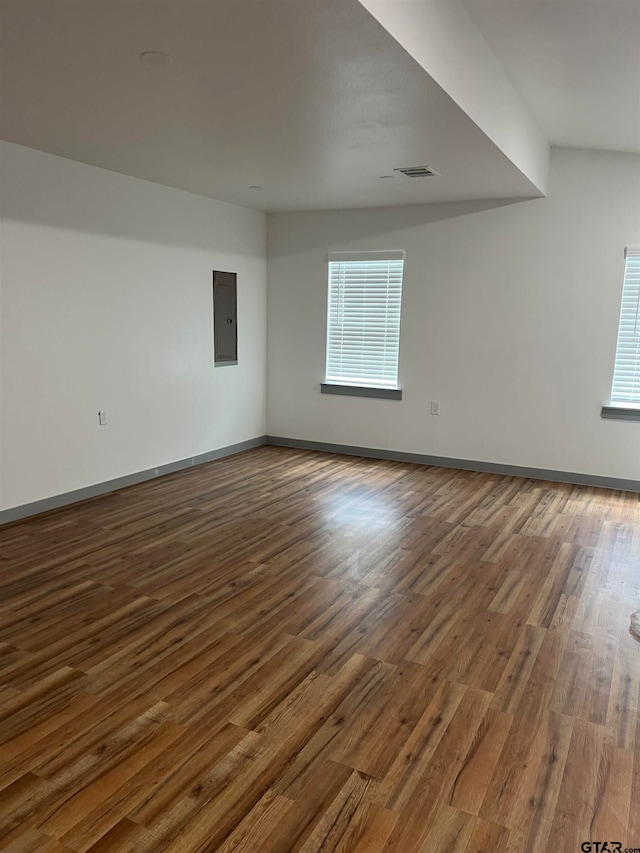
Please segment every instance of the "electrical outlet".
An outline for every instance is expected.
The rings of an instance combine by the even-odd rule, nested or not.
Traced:
[[[99,418],[99,425],[106,425],[107,423],[107,415],[106,410],[102,409],[103,410],[99,410],[98,414]]]
[[[430,411],[431,415],[440,415],[440,402],[438,401],[431,401],[430,407]]]

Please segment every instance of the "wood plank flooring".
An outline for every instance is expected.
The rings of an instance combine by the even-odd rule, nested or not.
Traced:
[[[640,850],[640,645],[628,634],[629,614],[640,607],[640,502],[628,493],[266,446],[0,530],[0,847],[12,853],[207,851],[450,853],[576,853],[584,841],[609,841]]]

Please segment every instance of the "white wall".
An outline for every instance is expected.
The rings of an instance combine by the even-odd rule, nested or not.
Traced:
[[[267,430],[270,435],[623,478],[640,479],[640,424],[601,420],[599,407],[609,399],[624,265],[623,247],[640,241],[640,158],[631,155],[553,150],[548,198],[520,203],[477,202],[383,209],[273,215],[269,217],[268,263],[268,389]],[[401,402],[319,394],[324,372],[326,305],[326,259],[328,251],[404,249],[406,253],[400,356]],[[429,416],[429,400],[441,400],[441,416]]]
[[[266,217],[260,213],[5,143],[0,147],[2,208],[0,272],[1,301],[0,350],[0,507],[8,508],[199,454],[265,434],[266,308]],[[212,269],[238,272],[239,365],[220,368],[213,367]],[[97,411],[107,409],[108,426],[98,426]]]

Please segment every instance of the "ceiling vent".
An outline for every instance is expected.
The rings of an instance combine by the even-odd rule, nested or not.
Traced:
[[[426,166],[421,166],[417,167],[406,167],[393,169],[409,177],[413,178],[435,176],[439,174],[436,171]]]

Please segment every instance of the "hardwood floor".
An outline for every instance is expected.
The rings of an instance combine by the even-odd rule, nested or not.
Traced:
[[[640,503],[634,494],[266,446],[0,530],[0,847],[13,853],[79,851],[225,851],[342,851],[410,853],[517,851],[577,853],[583,841],[614,841],[640,849],[640,646],[628,633],[630,613],[639,607]]]

